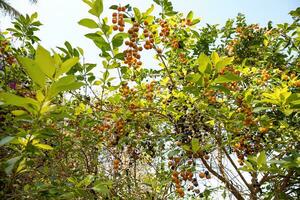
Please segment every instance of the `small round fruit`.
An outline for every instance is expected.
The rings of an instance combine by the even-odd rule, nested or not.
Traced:
[[[199,175],[199,177],[203,179],[204,177],[205,179],[205,173],[204,172],[200,172]]]
[[[124,27],[122,26],[120,26],[119,29],[120,32],[123,32],[124,31]]]
[[[114,27],[113,25],[113,30],[116,31],[118,30],[118,26],[116,24]]]

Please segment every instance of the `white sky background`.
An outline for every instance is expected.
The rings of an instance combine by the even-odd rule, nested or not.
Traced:
[[[93,63],[101,63],[98,56],[99,51],[91,41],[83,36],[90,31],[76,23],[81,19],[91,17],[88,12],[88,7],[80,0],[40,0],[36,5],[31,5],[28,0],[10,0],[11,5],[24,14],[29,13],[38,12],[40,21],[44,24],[38,34],[41,39],[41,44],[47,48],[54,48],[57,46],[62,46],[67,39],[73,46],[81,46],[85,51],[86,61]],[[200,25],[204,25],[207,23],[214,23],[223,24],[228,18],[232,18],[236,16],[239,11],[245,14],[249,22],[254,23],[266,24],[270,19],[276,23],[288,22],[292,20],[288,15],[289,11],[300,6],[300,1],[296,0],[172,0],[175,10],[187,13],[191,10],[195,11],[195,15],[202,18]],[[111,16],[111,11],[107,8],[113,4],[120,4],[124,5],[129,3],[134,6],[138,7],[143,11],[147,9],[154,2],[151,0],[104,0],[104,12],[101,16]],[[11,26],[10,23],[11,19],[0,15],[0,28],[3,29]],[[151,61],[151,58],[146,59]]]

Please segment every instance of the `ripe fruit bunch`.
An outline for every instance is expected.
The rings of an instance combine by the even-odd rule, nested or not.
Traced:
[[[5,40],[1,41],[0,42],[0,57],[1,63],[5,63],[5,62],[10,65],[14,64],[16,63],[16,59],[15,58],[9,51],[9,42]],[[2,66],[0,69],[1,70],[2,70]]]
[[[271,77],[271,75],[265,70],[263,70],[262,73],[262,80],[263,82],[268,81]]]
[[[152,33],[147,29],[145,28],[143,32],[144,38],[145,36],[145,41],[144,48],[147,50],[149,50],[153,48],[154,44],[154,37]]]
[[[119,159],[114,159],[113,164],[113,169],[116,171],[119,169],[120,161]]]
[[[130,67],[134,67],[135,69],[139,68],[142,64],[142,62],[140,61],[141,55],[138,53],[144,49],[142,47],[138,45],[138,35],[140,24],[137,22],[135,22],[131,28],[128,31],[129,36],[130,40],[126,41],[125,40],[125,45],[129,47],[124,51],[125,59],[124,63],[128,65]]]
[[[122,7],[120,5],[117,9],[118,12],[114,12],[112,15],[112,23],[114,24],[113,29],[115,31],[120,30],[118,31],[123,32],[125,28],[124,16],[123,12],[127,11],[126,10],[126,7]]]
[[[188,58],[187,60],[185,53],[181,53],[183,52],[179,53],[179,62],[183,63],[184,64],[188,62]]]
[[[175,169],[172,173],[172,182],[175,183],[176,191],[176,192],[180,197],[184,197],[184,191],[181,185],[181,180],[179,178],[179,171],[178,173]]]
[[[123,83],[119,90],[123,97],[126,97],[124,98],[128,97],[129,93],[130,93],[130,89],[127,82],[126,82],[124,83]]]
[[[216,103],[216,92],[213,90],[209,90],[205,92],[204,95],[208,100],[208,102],[212,104]]]
[[[167,22],[168,21],[160,20],[159,24],[161,27],[161,32],[159,34],[161,37],[165,38],[169,36],[170,34],[170,28]]]
[[[182,171],[180,174],[183,180],[185,181],[190,180],[188,181],[193,181],[193,173],[192,172],[188,170],[189,171]]]
[[[225,72],[230,72],[236,75],[240,75],[240,71],[235,69],[231,66],[227,66],[223,68],[219,73],[220,75],[224,75]]]
[[[155,81],[150,82],[152,83],[146,85],[146,89],[147,93],[146,94],[146,98],[148,101],[152,101],[153,99],[153,95],[154,97],[153,93],[154,89]]]
[[[94,131],[98,133],[102,133],[102,132],[106,131],[112,127],[110,125],[106,123],[107,124],[103,124],[97,125],[93,128]]]
[[[236,152],[238,159],[239,164],[242,165],[244,164],[245,157],[249,155],[254,155],[261,151],[262,149],[262,144],[261,146],[262,140],[261,134],[259,135],[251,135],[253,136],[248,135],[242,136],[239,141],[239,142],[234,145],[234,152]]]
[[[124,127],[125,123],[124,120],[121,119],[117,121],[115,125],[117,133],[122,134],[124,131]]]

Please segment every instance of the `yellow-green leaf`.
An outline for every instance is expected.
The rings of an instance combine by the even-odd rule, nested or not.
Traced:
[[[53,58],[51,57],[50,52],[46,50],[46,49],[39,45],[36,51],[36,55],[35,60],[36,63],[44,74],[50,78],[52,78],[53,75],[55,71],[55,62]]]
[[[41,149],[47,150],[51,150],[54,148],[52,147],[51,146],[46,144],[38,143],[39,144],[35,144],[33,145]]]

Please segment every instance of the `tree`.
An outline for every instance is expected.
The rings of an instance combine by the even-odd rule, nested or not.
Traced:
[[[12,16],[20,16],[20,14],[15,8],[11,6],[7,0],[0,0],[0,11],[1,9],[4,14],[8,14]],[[31,3],[37,3],[37,0],[30,0]]]
[[[198,28],[199,19],[190,11],[187,16],[173,10],[171,2],[164,0],[154,0],[162,12],[158,15],[152,15],[155,5],[144,11],[132,6],[111,5],[112,18],[102,17],[103,5],[101,0],[85,1],[90,9],[91,18],[80,19],[79,24],[90,29],[91,33],[84,35],[98,47],[102,63],[101,69],[86,61],[84,50],[67,42],[52,53],[41,46],[33,48],[35,42],[40,41],[33,34],[41,24],[36,19],[37,15],[19,17],[11,33],[23,42],[20,47],[13,46],[5,34],[1,36],[1,90],[0,94],[1,108],[1,195],[6,199],[30,198],[35,199],[174,199],[182,198],[204,199],[217,199],[233,197],[237,199],[297,199],[299,195],[299,111],[300,107],[299,52],[300,37],[299,26],[299,8],[290,12],[294,20],[291,24],[281,24],[274,26],[271,22],[265,27],[246,23],[245,16],[239,14],[236,19],[229,19],[223,28],[214,25]],[[143,56],[153,53],[158,67],[152,67],[154,63],[143,63]],[[22,32],[24,24],[32,29]]]

